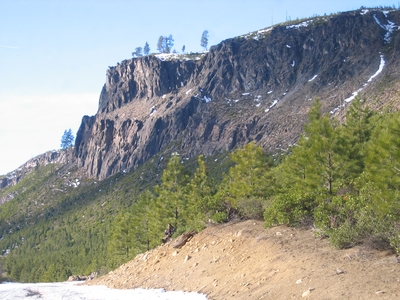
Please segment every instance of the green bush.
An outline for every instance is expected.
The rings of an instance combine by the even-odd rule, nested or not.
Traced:
[[[282,194],[278,194],[273,200],[271,205],[265,210],[264,214],[265,226],[268,227],[276,225],[285,224],[293,226],[301,224],[308,219],[313,216],[313,212],[316,206],[316,200],[314,195],[308,194],[304,194],[293,191],[294,192],[289,191],[288,193]]]
[[[262,220],[263,218],[264,207],[265,199],[257,197],[251,197],[249,198],[242,198],[238,199],[237,204],[237,208],[239,212],[240,216],[241,216],[248,219],[253,219]]]

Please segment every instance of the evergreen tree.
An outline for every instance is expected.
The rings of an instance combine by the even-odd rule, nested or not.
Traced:
[[[170,36],[164,38],[165,44],[165,53],[171,53],[174,43],[174,40],[172,35],[168,35]]]
[[[136,49],[135,47],[135,52],[132,53],[132,56],[141,57],[143,55],[142,52],[143,51],[142,47],[137,47]]]
[[[175,228],[177,233],[181,233],[185,231],[186,221],[184,217],[186,213],[186,200],[185,191],[187,180],[179,155],[176,154],[172,156],[168,163],[166,168],[163,172],[161,179],[161,185],[156,187],[157,198],[153,202],[150,208],[149,232],[151,247],[159,244],[164,235],[164,231],[170,223]]]
[[[69,130],[65,130],[63,135],[61,139],[61,149],[66,149],[72,147],[73,145],[74,140],[74,136],[71,129],[67,129]]]
[[[212,182],[210,182],[206,165],[204,160],[204,156],[200,155],[197,160],[198,166],[195,173],[192,178],[188,185],[187,192],[187,212],[186,217],[188,224],[189,229],[202,230],[205,226],[205,225],[211,217],[215,210],[219,209],[213,202],[212,194],[214,194],[214,190]]]
[[[165,51],[165,47],[164,36],[160,36],[157,43],[157,49],[160,53],[164,53]]]
[[[144,55],[149,55],[150,51],[150,48],[148,42],[146,42],[143,49]]]
[[[185,53],[185,45],[183,45],[182,49],[182,53]]]
[[[240,213],[248,217],[261,218],[262,216],[264,202],[271,192],[273,186],[273,182],[268,165],[268,157],[263,151],[261,147],[255,145],[252,141],[232,154],[231,158],[235,165],[229,169],[228,173],[219,187],[215,197],[226,203],[229,213],[234,209],[238,209]]]
[[[379,120],[380,124],[376,128],[373,133],[368,148],[368,154],[366,162],[366,173],[374,188],[372,195],[379,209],[383,214],[392,216],[395,219],[400,219],[398,213],[400,206],[400,118],[399,113],[392,113]]]
[[[131,249],[133,246],[133,242],[134,238],[130,222],[130,217],[129,213],[123,213],[116,216],[113,222],[113,227],[110,236],[108,250],[109,248],[109,257],[113,263],[111,263],[112,267],[116,266],[120,263],[128,260],[132,256]]]
[[[202,47],[206,50],[207,50],[208,42],[208,30],[204,30],[201,37],[201,44],[200,42],[201,47]]]
[[[174,44],[174,40],[172,35],[167,36],[160,36],[157,43],[157,50],[161,53],[171,53]]]

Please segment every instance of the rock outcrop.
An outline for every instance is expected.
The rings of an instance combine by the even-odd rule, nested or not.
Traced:
[[[41,166],[45,166],[49,164],[65,164],[69,160],[74,159],[73,152],[73,148],[65,150],[55,151],[57,150],[47,152],[43,154],[37,156],[31,159],[12,172],[0,177],[0,189],[6,188],[12,186],[16,184],[37,167]],[[0,205],[14,198],[14,193],[10,193],[4,197],[0,198]]]
[[[310,19],[306,21],[271,27],[251,34],[226,40],[211,48],[209,52],[194,60],[174,59],[164,60],[155,55],[126,60],[108,70],[106,82],[101,93],[97,115],[84,117],[76,138],[75,153],[79,167],[83,168],[88,176],[103,179],[118,172],[133,169],[158,153],[178,152],[187,157],[197,156],[201,153],[209,155],[219,151],[230,150],[254,140],[268,150],[285,149],[297,141],[313,99],[320,98],[325,112],[337,112],[336,108],[347,102],[354,91],[359,92],[382,71],[385,64],[397,65],[397,37],[394,42],[392,37],[400,23],[400,11],[371,11],[364,10]]]

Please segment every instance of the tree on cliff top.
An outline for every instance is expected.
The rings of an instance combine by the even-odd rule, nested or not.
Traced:
[[[205,30],[202,35],[201,40],[201,46],[206,50],[207,50],[208,42],[208,30]]]
[[[63,135],[61,139],[61,147],[62,149],[66,149],[72,147],[73,145],[74,140],[74,136],[71,129],[67,129],[69,130],[65,130]]]

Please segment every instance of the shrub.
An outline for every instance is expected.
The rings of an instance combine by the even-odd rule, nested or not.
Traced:
[[[289,193],[281,194],[277,195],[273,200],[271,205],[265,210],[264,214],[265,226],[268,227],[276,225],[285,224],[293,226],[294,225],[298,225],[302,223],[306,220],[313,216],[313,212],[316,206],[316,202],[315,195],[305,193],[305,194],[297,192],[287,192]]]

